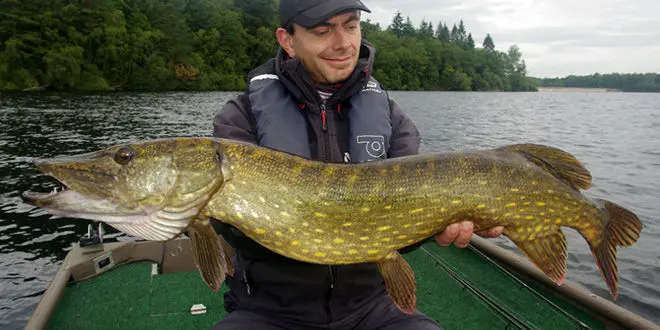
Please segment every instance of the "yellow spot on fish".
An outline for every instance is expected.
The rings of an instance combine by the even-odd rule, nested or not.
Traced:
[[[369,239],[369,237],[367,236],[363,236],[358,238],[360,239],[358,240],[365,241]]]
[[[347,227],[353,226],[352,225],[352,223],[351,222],[347,222],[347,223],[342,224],[342,226]]]
[[[397,239],[403,239],[407,238],[407,235],[401,235],[397,236]]]
[[[372,246],[377,247],[381,245],[379,242],[376,242],[372,244]]]
[[[505,207],[515,207],[516,205],[516,203],[512,202],[507,204],[506,203]]]
[[[389,242],[391,239],[387,237],[385,237],[380,240],[384,242]]]
[[[460,204],[461,202],[461,200],[452,200],[451,203],[454,204]]]
[[[257,213],[255,212],[251,212],[251,216],[254,218],[258,218],[259,217]]]
[[[540,207],[542,207],[546,205],[546,203],[542,202],[537,202],[536,205]]]
[[[424,189],[428,189],[431,187],[427,184],[423,184],[422,188]]]
[[[226,217],[226,213],[223,211],[222,211],[219,213],[221,217]]]
[[[388,205],[383,208],[386,210],[388,210],[392,208],[392,205]]]
[[[324,252],[319,252],[321,251],[317,252],[314,255],[314,256],[319,257],[325,257],[327,254]]]
[[[405,188],[401,187],[399,187],[398,189],[397,187],[397,192],[401,192],[399,193],[405,192]]]
[[[422,225],[426,222],[423,221],[421,221],[416,223],[413,225],[418,226]]]
[[[528,220],[530,220],[534,219],[534,216],[526,216],[525,218]]]
[[[554,190],[550,189],[548,189],[547,192],[548,193],[552,194],[553,192],[554,194]]]
[[[518,192],[521,191],[517,188],[511,188],[510,191],[513,192]]]
[[[558,218],[555,220],[555,224],[561,224],[562,222],[561,218]]]
[[[358,254],[358,251],[354,249],[350,249],[349,251],[348,249],[348,253],[352,255]]]
[[[302,252],[304,253],[308,253],[311,251],[308,249],[303,249]]]
[[[532,181],[531,183],[532,185],[536,185],[539,184],[535,181]]]
[[[404,228],[408,228],[411,227],[411,224],[404,224],[403,226]]]
[[[457,177],[453,180],[456,182],[460,182],[464,179],[461,177]]]
[[[370,210],[370,208],[366,207],[364,207],[360,209],[360,211],[365,212],[369,212]]]
[[[300,244],[300,242],[299,241],[295,241],[295,240],[291,242],[291,245],[294,246],[299,246]]]
[[[322,241],[321,239],[313,239],[314,242],[319,244],[323,242]]]
[[[319,212],[315,212],[315,216],[324,218],[328,216],[327,215],[323,213]]]
[[[239,212],[235,212],[237,213],[235,214],[238,219],[243,219],[243,215]]]
[[[345,242],[344,240],[340,238],[337,238],[332,241],[337,244],[341,244]]]
[[[535,227],[535,230],[536,232],[540,232],[543,228],[543,226],[542,225],[538,225]]]
[[[421,212],[425,209],[421,208],[416,208],[418,209],[414,209],[409,212],[412,214]]]
[[[280,247],[284,244],[282,242],[278,241],[276,241],[275,244],[276,246]]]
[[[524,230],[524,228],[520,227],[515,230],[519,233],[522,233]]]
[[[256,233],[259,234],[265,234],[266,232],[267,231],[262,228],[258,228],[257,230],[256,228]]]
[[[378,254],[379,252],[379,250],[369,250],[366,252],[370,255]]]
[[[291,216],[289,213],[285,212],[280,212],[280,216],[281,215],[285,217],[291,217]]]
[[[486,205],[484,204],[480,204],[476,207],[479,209],[482,209],[486,207]]]
[[[314,230],[314,231],[318,233],[322,233],[325,232],[321,229],[318,229],[318,228]]]
[[[280,231],[276,231],[275,234],[277,236],[283,236],[283,235]]]
[[[309,226],[309,223],[308,222],[304,222],[303,221],[302,226],[307,227]]]
[[[332,254],[337,255],[343,255],[343,253],[339,251],[332,251]]]
[[[382,227],[378,227],[377,230],[379,231],[383,231],[387,230],[391,228],[391,226],[380,226]]]

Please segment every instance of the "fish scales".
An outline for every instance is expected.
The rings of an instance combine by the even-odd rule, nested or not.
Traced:
[[[530,169],[531,165],[524,157],[496,151],[488,152],[443,154],[357,165],[326,164],[304,160],[290,155],[249,151],[250,146],[238,145],[226,152],[235,168],[232,173],[235,189],[218,193],[208,206],[209,215],[227,214],[229,223],[244,231],[246,235],[277,252],[307,262],[335,264],[342,264],[380,260],[392,251],[418,242],[442,230],[450,224],[461,220],[480,219],[476,228],[484,228],[515,223],[521,236],[533,239],[543,232],[565,224],[581,214],[598,215],[597,208],[584,202],[581,194],[555,180],[548,180],[546,171]],[[247,184],[235,184],[240,180]]]

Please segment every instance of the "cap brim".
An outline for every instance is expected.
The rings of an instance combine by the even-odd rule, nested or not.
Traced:
[[[367,12],[371,12],[361,1],[351,0],[345,0],[343,1],[332,1],[324,2],[317,6],[311,8],[298,14],[291,19],[294,22],[306,28],[310,28],[319,25],[331,17],[344,12],[352,10],[359,10]]]

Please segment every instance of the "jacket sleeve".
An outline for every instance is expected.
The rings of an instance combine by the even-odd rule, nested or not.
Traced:
[[[418,129],[412,121],[394,101],[390,100],[390,106],[392,126],[392,135],[390,141],[390,146],[388,158],[393,158],[417,154],[419,153],[420,144],[421,138]]]
[[[237,97],[227,102],[219,112],[215,116],[213,123],[213,136],[216,137],[242,141],[257,144],[256,136],[254,130],[254,117],[250,115],[248,98],[246,94],[242,94]]]

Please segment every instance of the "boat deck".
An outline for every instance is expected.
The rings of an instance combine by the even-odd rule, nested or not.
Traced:
[[[564,300],[554,291],[535,281],[527,280],[520,274],[513,275],[474,248],[461,249],[441,247],[434,243],[429,243],[405,256],[415,272],[418,283],[418,308],[447,329],[606,329],[604,323]],[[97,277],[68,285],[49,323],[49,329],[207,329],[226,315],[223,305],[224,287],[218,294],[206,288],[197,271],[191,271],[152,275],[152,262],[138,262],[115,268]],[[193,304],[202,304],[206,306],[206,314],[191,315],[190,309]]]

